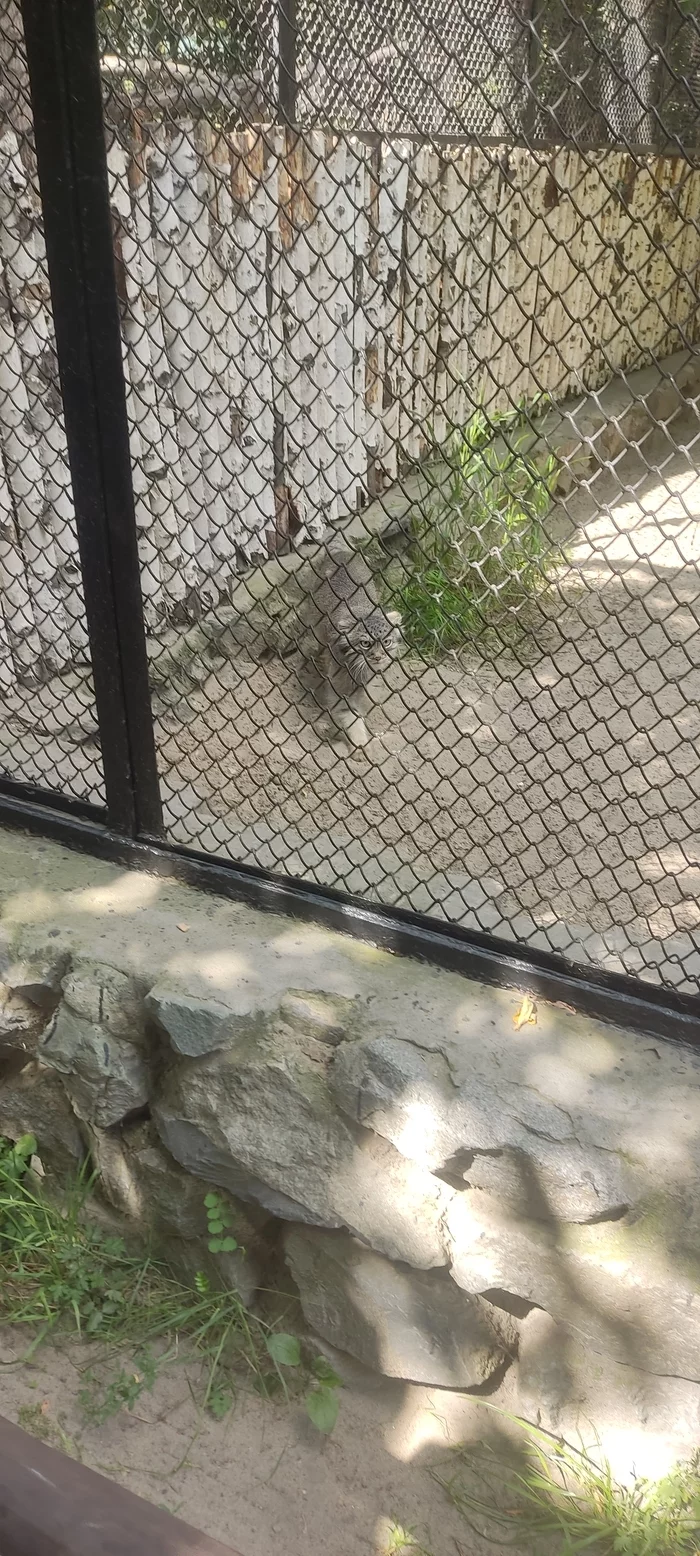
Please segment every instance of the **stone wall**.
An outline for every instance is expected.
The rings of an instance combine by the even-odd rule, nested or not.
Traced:
[[[700,1427],[700,1054],[578,1017],[563,1008],[539,1005],[536,1024],[515,1028],[518,991],[496,991],[344,938],[7,834],[0,837],[0,1134],[35,1133],[45,1173],[60,1181],[88,1152],[99,1172],[102,1196],[137,1232],[154,1234],[170,1258],[189,1273],[207,1266],[203,1199],[209,1185],[226,1192],[243,1254],[228,1255],[218,1269],[248,1303],[286,1267],[297,1285],[305,1321],[323,1340],[387,1375],[446,1387],[494,1390],[509,1371],[523,1412],[555,1428],[614,1420],[687,1444]]]

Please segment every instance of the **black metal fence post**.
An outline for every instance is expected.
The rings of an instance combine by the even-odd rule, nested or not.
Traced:
[[[115,272],[94,0],[21,0],[32,101],[36,149],[61,385],[88,625],[109,820],[114,829],[129,835],[160,835],[163,827],[150,700]]]
[[[278,0],[278,35],[279,69],[278,96],[280,117],[288,123],[293,125],[296,116],[297,80],[297,45],[298,39],[297,16],[297,0]]]

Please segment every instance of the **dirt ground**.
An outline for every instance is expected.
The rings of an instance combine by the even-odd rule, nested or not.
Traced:
[[[400,1525],[420,1547],[411,1556],[485,1556],[489,1548],[472,1533],[429,1473],[429,1465],[444,1462],[450,1444],[476,1437],[484,1430],[484,1408],[467,1396],[380,1380],[351,1363],[336,1429],[330,1438],[322,1438],[310,1424],[300,1404],[269,1403],[250,1393],[241,1393],[231,1413],[220,1423],[199,1411],[185,1369],[174,1365],[159,1377],[152,1394],[143,1395],[130,1413],[123,1411],[101,1426],[87,1424],[78,1399],[85,1360],[79,1349],[40,1348],[29,1364],[11,1365],[26,1343],[26,1336],[0,1334],[3,1415],[226,1544],[242,1556],[396,1556],[411,1552],[395,1532]]]
[[[633,454],[568,502],[564,522],[574,537],[551,587],[532,608],[532,621],[488,658],[471,651],[430,667],[404,656],[374,683],[369,745],[351,754],[320,739],[292,662],[229,661],[159,720],[158,745],[170,835],[191,846],[450,919],[456,923],[697,992],[700,964],[700,480],[693,455],[674,450],[659,436],[645,440],[644,459]],[[698,443],[697,420],[674,430],[677,442]]]
[[[571,538],[550,585],[500,647],[466,651],[434,666],[405,655],[374,683],[369,745],[352,753],[321,738],[292,661],[253,662],[241,651],[156,719],[156,732],[168,834],[195,848],[446,918],[453,922],[697,993],[700,977],[700,498],[698,419],[689,414],[674,426],[674,445],[660,432],[571,496],[559,517]],[[7,708],[0,744],[9,773],[100,800],[101,778],[88,692],[76,673]]]

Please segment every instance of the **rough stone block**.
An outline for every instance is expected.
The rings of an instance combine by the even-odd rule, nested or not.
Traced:
[[[37,1140],[37,1152],[45,1168],[57,1182],[65,1183],[75,1172],[85,1153],[77,1121],[56,1071],[32,1059],[19,1074],[0,1083],[0,1135],[15,1140],[26,1134],[33,1134]]]
[[[299,1290],[305,1319],[320,1336],[386,1376],[451,1388],[470,1388],[484,1383],[516,1350],[518,1329],[513,1319],[483,1299],[465,1297],[442,1270],[418,1271],[401,1268],[367,1248],[346,1233],[293,1227],[285,1233],[285,1255]]]
[[[332,1065],[332,1089],[337,1102],[348,1116],[390,1140],[402,1153],[433,1172],[446,1172],[471,1184],[487,1187],[516,1213],[535,1219],[587,1220],[624,1209],[635,1193],[638,1180],[626,1159],[614,1149],[612,1139],[586,1138],[586,1116],[574,1119],[570,1108],[558,1104],[535,1086],[514,1085],[503,1072],[499,1054],[494,1052],[492,1074],[486,1073],[489,1056],[485,1041],[480,1072],[454,1080],[446,1051],[427,1052],[413,1041],[394,1037],[379,1037],[341,1046]]]
[[[207,1218],[204,1200],[208,1186],[184,1170],[163,1147],[150,1120],[110,1130],[88,1129],[91,1156],[98,1171],[101,1191],[108,1202],[137,1234],[154,1237],[158,1249],[181,1277],[191,1284],[198,1271],[204,1272],[212,1283],[236,1290],[246,1306],[251,1304],[261,1283],[263,1266],[270,1250],[262,1231],[266,1217],[249,1213],[248,1208],[229,1196],[222,1195],[231,1219],[230,1233],[239,1244],[239,1249],[227,1254],[211,1254],[208,1249]]]
[[[35,1005],[15,993],[5,984],[0,984],[0,1064],[9,1057],[28,1058],[35,1052],[40,1042],[46,1023],[46,1017]]]
[[[115,1125],[144,1106],[148,1101],[150,1089],[148,1071],[143,1054],[132,1042],[77,1016],[63,1003],[55,1016],[48,1038],[41,1050],[42,1060],[65,1076],[64,1084],[79,1116],[89,1123],[105,1128]]]
[[[187,1057],[196,1057],[216,1051],[253,1031],[261,1018],[254,1003],[249,1009],[235,1010],[217,999],[188,994],[181,989],[160,985],[150,991],[146,1000],[146,1007],[168,1039],[171,1047],[177,1053]]]
[[[93,1025],[102,1027],[106,1033],[135,1042],[143,1041],[144,1015],[141,991],[134,977],[110,965],[81,958],[74,965],[63,981],[63,995],[66,1004],[74,1014]]]
[[[521,1321],[516,1375],[518,1412],[531,1422],[572,1442],[595,1446],[596,1438],[609,1445],[614,1454],[616,1443],[622,1451],[624,1470],[636,1459],[640,1474],[648,1471],[637,1458],[648,1430],[652,1432],[651,1445],[655,1454],[664,1451],[670,1461],[689,1455],[696,1449],[700,1430],[700,1384],[680,1378],[656,1376],[636,1366],[618,1363],[596,1354],[543,1310],[535,1309]],[[651,1465],[652,1473],[660,1472],[658,1457]]]
[[[423,1169],[402,1157],[390,1144],[347,1123],[337,1111],[327,1085],[328,1046],[297,1038],[284,1029],[268,1032],[257,1042],[226,1049],[198,1061],[173,1064],[154,1103],[153,1116],[165,1146],[187,1169],[245,1199],[251,1199],[282,1219],[350,1230],[383,1254],[424,1269],[446,1263],[442,1224],[453,1190]]]
[[[337,1045],[349,1036],[358,1016],[358,1001],[338,994],[319,991],[289,989],[280,1002],[279,1012],[282,1020],[300,1034],[309,1034],[328,1044]]]
[[[508,1217],[490,1197],[475,1189],[455,1196],[446,1218],[453,1249],[451,1272],[458,1286],[474,1295],[503,1290],[545,1309],[594,1353],[650,1373],[667,1374],[700,1382],[700,1263],[673,1259],[670,1205],[661,1206],[658,1218],[559,1227]]]
[[[49,1012],[54,1009],[60,997],[62,980],[69,962],[69,951],[59,948],[40,949],[11,960],[4,975],[4,983],[17,997],[25,1000],[42,1012]]]

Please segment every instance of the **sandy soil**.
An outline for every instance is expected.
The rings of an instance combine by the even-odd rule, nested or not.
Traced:
[[[0,1338],[3,1415],[235,1549],[244,1556],[402,1556],[394,1526],[413,1530],[413,1538],[429,1556],[485,1556],[489,1548],[473,1535],[429,1473],[428,1465],[445,1460],[447,1445],[481,1435],[486,1411],[467,1396],[381,1381],[351,1362],[336,1430],[327,1440],[313,1430],[300,1404],[274,1404],[242,1392],[229,1416],[219,1424],[198,1410],[184,1368],[173,1366],[160,1376],[151,1395],[142,1395],[131,1413],[123,1411],[101,1426],[87,1425],[78,1400],[86,1359],[79,1349],[40,1348],[29,1365],[8,1366],[27,1340],[5,1332]]]

